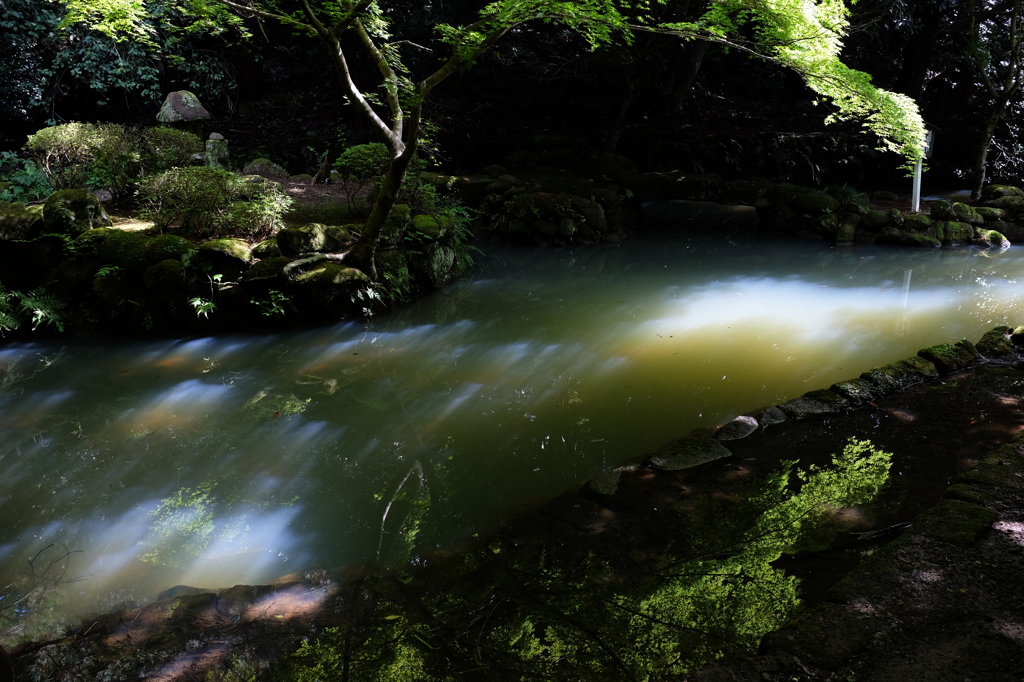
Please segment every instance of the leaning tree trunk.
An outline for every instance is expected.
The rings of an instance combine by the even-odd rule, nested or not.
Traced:
[[[361,270],[373,280],[377,280],[375,260],[376,251],[389,216],[398,199],[410,165],[418,149],[418,132],[421,112],[419,107],[415,107],[408,115],[409,123],[408,129],[409,137],[404,149],[398,156],[392,158],[360,237],[345,258],[346,264]]]

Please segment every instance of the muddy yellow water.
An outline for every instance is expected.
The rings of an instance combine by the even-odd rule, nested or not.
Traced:
[[[147,601],[174,584],[214,587],[265,581],[293,571],[365,561],[389,564],[488,530],[504,517],[573,487],[602,469],[633,460],[696,428],[724,422],[741,412],[776,403],[906,356],[927,345],[964,338],[974,341],[994,325],[1024,323],[1024,294],[1016,278],[1024,271],[1024,248],[994,253],[970,248],[931,250],[872,247],[838,249],[819,243],[764,241],[735,235],[708,240],[684,234],[636,236],[620,246],[545,250],[488,247],[475,270],[461,282],[386,317],[287,334],[97,343],[9,343],[0,347],[0,588],[0,610],[17,611],[17,597],[38,584],[58,582],[65,587],[61,609],[104,608],[126,601]]]

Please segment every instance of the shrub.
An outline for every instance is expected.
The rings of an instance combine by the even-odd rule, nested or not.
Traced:
[[[379,143],[368,143],[347,148],[334,163],[334,168],[340,176],[346,193],[350,210],[355,210],[356,205],[354,200],[356,195],[370,185],[375,184],[380,177],[384,175],[390,162],[390,153],[386,145]]]
[[[142,134],[142,163],[143,169],[146,174],[161,172],[177,167],[192,165],[195,155],[203,152],[205,146],[198,136],[191,133],[168,127],[157,127],[146,129]]]
[[[334,163],[334,167],[344,178],[362,182],[370,180],[385,173],[390,161],[390,152],[384,143],[369,143],[350,147],[343,152]]]
[[[282,225],[282,217],[292,201],[276,183],[254,181],[223,170],[204,167],[182,167],[166,171],[150,179],[144,186],[145,195],[143,212],[146,218],[153,220],[159,230],[171,229],[191,236],[210,237],[226,234],[252,239],[262,239],[277,231]]]
[[[97,124],[69,123],[43,129],[28,138],[26,149],[46,175],[51,185],[56,189],[87,188],[93,189],[106,188],[117,194],[122,193],[139,171],[139,132],[135,129],[115,124]]]

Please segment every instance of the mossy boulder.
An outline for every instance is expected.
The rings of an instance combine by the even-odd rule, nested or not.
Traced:
[[[806,217],[815,217],[825,214],[834,213],[838,212],[841,206],[841,202],[833,196],[823,192],[807,192],[798,194],[791,199],[789,203],[790,207],[797,213]]]
[[[425,282],[428,286],[436,288],[453,281],[461,273],[454,248],[450,246],[438,243],[432,243],[424,250],[422,256],[410,257],[410,268],[415,274],[418,280]]]
[[[836,244],[843,245],[853,244],[856,240],[856,236],[857,230],[862,221],[862,217],[855,213],[844,214],[835,237]]]
[[[1016,347],[1024,347],[1024,326],[1018,326],[1011,331],[1009,338],[1010,342]]]
[[[971,243],[974,239],[975,233],[975,228],[967,223],[955,221],[942,221],[933,221],[934,234],[943,244],[950,245],[959,245]]]
[[[828,389],[819,389],[808,393],[779,405],[780,409],[793,419],[803,419],[817,415],[838,413],[849,409],[850,403],[840,395]]]
[[[106,265],[115,265],[129,272],[140,272],[153,262],[149,257],[151,247],[156,238],[144,233],[113,229],[105,237],[97,250],[97,254],[101,262]]]
[[[286,180],[289,175],[286,170],[267,158],[257,158],[244,166],[241,174],[249,176],[254,175],[278,182]]]
[[[860,378],[877,386],[879,395],[891,395],[902,391],[909,387],[931,378],[938,376],[938,369],[932,362],[920,356],[916,356],[869,370],[861,374]]]
[[[974,209],[978,215],[982,217],[985,222],[990,222],[1004,219],[1007,215],[1007,212],[1003,209],[984,206],[979,206]]]
[[[962,340],[956,343],[950,343],[940,344],[923,349],[918,352],[918,356],[934,364],[940,374],[944,375],[959,371],[977,363],[980,359],[980,354],[972,343],[966,340]]]
[[[888,212],[876,209],[868,211],[862,218],[862,225],[864,229],[875,232],[879,231],[889,224],[890,220],[890,215]]]
[[[1009,240],[1001,233],[995,230],[980,228],[975,228],[975,242],[987,247],[1003,249],[1011,245]]]
[[[981,201],[990,201],[1002,197],[1024,197],[1024,190],[1014,186],[994,184],[983,186],[981,197]]]
[[[987,202],[987,206],[1002,209],[1014,216],[1024,214],[1024,197],[1016,196],[1002,196]]]
[[[647,458],[649,465],[662,470],[680,470],[694,467],[715,460],[731,456],[731,452],[717,440],[709,436],[703,435],[691,435],[669,444]]]
[[[862,377],[855,378],[838,382],[829,387],[830,390],[844,398],[852,405],[856,406],[877,399],[885,394],[878,384],[873,381],[866,379]]]
[[[279,257],[283,255],[277,241],[276,237],[272,237],[255,245],[252,250],[253,257],[259,259],[265,259]]]
[[[225,238],[205,242],[196,246],[197,252],[191,261],[191,266],[205,272],[210,276],[221,275],[224,280],[231,281],[237,280],[247,269],[252,260],[251,250],[247,243],[241,239]]]
[[[977,212],[974,208],[961,202],[954,202],[952,205],[953,215],[953,220],[960,222],[968,223],[973,226],[980,225],[984,222],[984,217]]]
[[[912,213],[904,216],[904,230],[926,233],[932,228],[932,219],[927,215],[920,213]]]
[[[414,232],[416,237],[428,241],[436,241],[441,239],[447,234],[455,229],[457,223],[454,217],[445,214],[433,215],[420,214],[413,217],[411,228]]]
[[[883,229],[878,236],[878,241],[882,243],[888,243],[916,247],[937,248],[941,246],[942,242],[938,239],[921,233],[904,230],[890,225]]]
[[[369,283],[369,278],[361,271],[333,261],[321,261],[307,265],[291,275],[289,289],[299,310],[310,317],[322,319],[334,319],[358,312],[363,304],[354,302],[357,291]]]
[[[981,536],[997,519],[997,513],[987,507],[958,499],[943,499],[936,505],[914,519],[911,529],[907,531],[908,535],[923,535],[935,540],[963,547],[968,547],[978,540]]]
[[[336,226],[327,226],[316,222],[302,227],[280,229],[276,236],[276,245],[282,255],[292,256],[304,253],[321,252],[336,252],[342,249],[350,235],[346,229]]]
[[[1017,358],[1017,352],[1010,338],[1014,330],[1007,326],[998,326],[985,333],[976,345],[976,349],[980,355],[991,361],[1000,362],[1014,362]]]
[[[285,280],[284,271],[285,266],[293,262],[292,258],[284,256],[276,256],[262,259],[249,267],[244,274],[242,278],[242,282],[251,282],[257,280]]]
[[[167,259],[178,259],[179,261],[187,254],[195,248],[194,244],[186,239],[177,235],[165,234],[153,237],[148,246],[147,259],[148,263],[158,263]]]
[[[29,206],[19,203],[0,202],[0,240],[27,240],[36,238],[43,232],[43,215],[44,207],[39,205]]]
[[[97,227],[108,226],[110,221],[97,197],[89,191],[80,189],[68,189],[55,192],[48,197],[43,206],[43,224],[46,232],[75,235]]]

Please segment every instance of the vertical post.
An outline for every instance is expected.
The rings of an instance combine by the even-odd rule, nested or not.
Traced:
[[[918,158],[915,164],[913,183],[912,204],[912,211],[916,213],[920,211],[921,187],[921,181],[923,161],[922,158]]]
[[[930,158],[932,153],[934,138],[932,131],[927,131],[924,143],[923,156],[917,159],[915,164],[913,184],[912,203],[912,211],[916,213],[920,211],[921,187],[921,181],[923,169],[923,162],[924,158]]]

